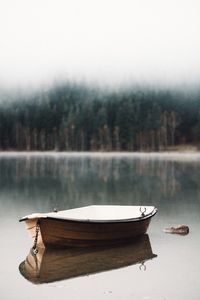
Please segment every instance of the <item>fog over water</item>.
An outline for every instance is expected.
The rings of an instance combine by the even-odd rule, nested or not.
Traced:
[[[169,85],[198,83],[200,75],[200,62],[199,58],[200,46],[199,30],[200,26],[199,12],[200,4],[198,0],[145,0],[139,1],[135,0],[101,1],[87,0],[83,1],[79,0],[27,0],[0,0],[0,86],[21,86],[38,85],[54,81],[63,78],[108,84],[122,84],[128,82],[162,84]]]

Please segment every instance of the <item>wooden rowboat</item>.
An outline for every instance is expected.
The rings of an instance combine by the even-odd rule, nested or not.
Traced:
[[[147,233],[137,238],[133,242],[123,245],[106,246],[73,248],[62,249],[46,248],[38,248],[38,252],[36,256],[31,249],[25,261],[22,262],[19,266],[20,273],[28,280],[35,284],[47,283],[67,279],[101,272],[129,266],[129,265],[140,264],[140,270],[146,267],[144,264],[147,260],[152,259],[157,256],[152,251],[151,245]]]
[[[28,230],[34,240],[34,248],[36,244],[42,247],[54,247],[103,245],[120,243],[124,241],[130,240],[146,232],[152,217],[156,214],[157,210],[154,206],[129,206],[107,205],[92,205],[78,208],[55,212],[38,214],[31,214],[20,219],[20,221],[25,221]]]

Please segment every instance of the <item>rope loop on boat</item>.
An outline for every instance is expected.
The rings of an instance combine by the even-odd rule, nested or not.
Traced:
[[[39,219],[36,224],[36,232],[34,241],[32,249],[33,249],[33,253],[35,256],[38,252],[37,246],[38,238],[40,228]]]
[[[146,211],[146,207],[142,206],[144,207],[140,206],[141,217],[142,216],[144,216]]]
[[[142,261],[139,267],[140,271],[146,271],[146,268],[145,261]]]

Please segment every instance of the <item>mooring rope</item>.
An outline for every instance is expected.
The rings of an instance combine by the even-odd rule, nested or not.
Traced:
[[[35,256],[38,252],[37,246],[38,238],[40,228],[39,219],[36,224],[36,232],[34,241],[32,249],[33,249],[33,253]]]

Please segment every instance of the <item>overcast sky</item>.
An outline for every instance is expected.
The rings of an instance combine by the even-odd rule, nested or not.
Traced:
[[[13,85],[17,84],[24,85],[31,83],[37,84],[62,77],[73,79],[88,80],[112,83],[132,81],[141,82],[191,82],[200,80],[200,0],[85,0],[0,0],[0,84],[6,84]]]

